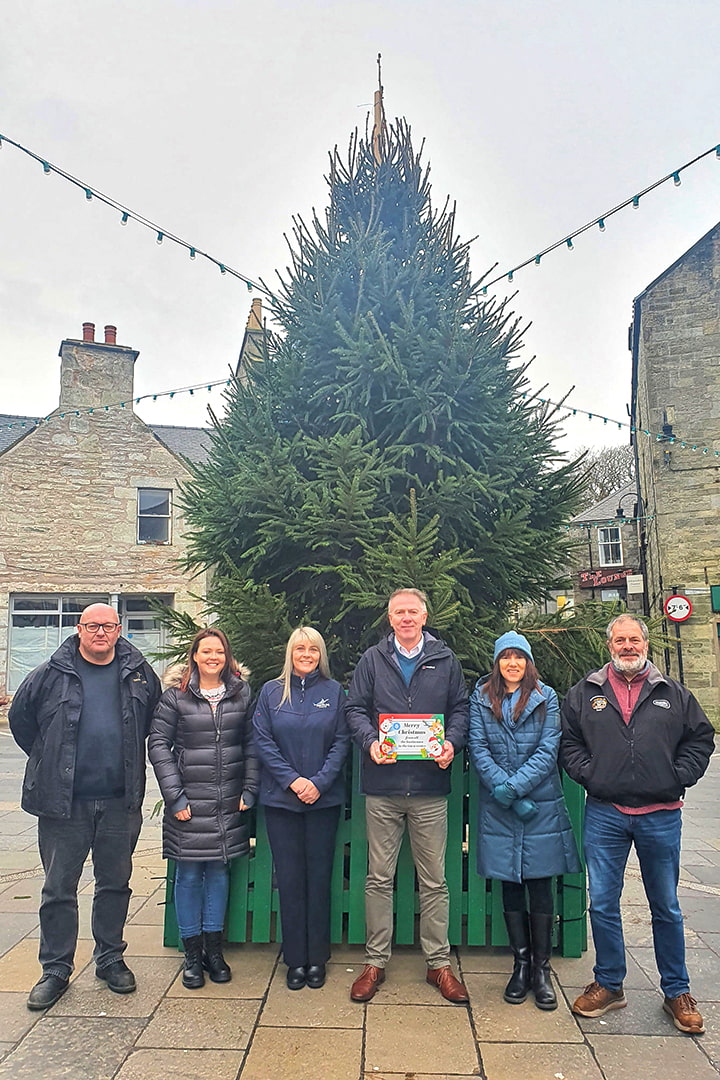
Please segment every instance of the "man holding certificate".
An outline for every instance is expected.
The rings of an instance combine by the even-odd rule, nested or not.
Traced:
[[[427,965],[427,979],[449,1001],[462,1005],[468,1002],[467,990],[451,971],[448,935],[448,893],[444,867],[447,832],[447,796],[450,790],[450,766],[454,756],[465,744],[468,727],[468,695],[461,665],[451,649],[424,629],[427,618],[426,597],[419,589],[405,588],[393,592],[388,605],[388,618],[392,631],[385,640],[367,650],[359,660],[350,686],[346,718],[352,735],[362,752],[361,786],[366,798],[368,846],[368,874],[366,882],[366,965],[352,986],[351,999],[369,1002],[385,978],[385,966],[390,958],[393,927],[393,883],[400,846],[407,826],[419,883],[421,944]]]

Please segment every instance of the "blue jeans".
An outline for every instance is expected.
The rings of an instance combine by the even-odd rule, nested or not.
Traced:
[[[681,810],[661,810],[641,815],[623,814],[612,805],[588,799],[585,812],[584,841],[590,900],[590,917],[596,953],[595,978],[598,983],[610,991],[620,989],[626,973],[625,953],[620,907],[625,868],[631,845],[635,845],[645,891],[651,912],[654,950],[663,993],[671,999],[689,991],[689,980],[686,966],[683,920],[677,896],[681,834]]]
[[[202,931],[213,932],[223,931],[229,891],[229,872],[227,864],[221,861],[189,861],[177,861],[174,896],[176,915],[181,938],[187,938],[199,935]]]

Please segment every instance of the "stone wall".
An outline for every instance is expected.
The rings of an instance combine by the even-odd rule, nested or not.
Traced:
[[[710,586],[720,584],[720,460],[714,453],[720,450],[720,224],[644,292],[637,302],[635,318],[640,318],[637,357],[636,423],[639,430],[650,430],[651,436],[638,433],[639,471],[647,521],[646,526],[648,592],[652,616],[661,616],[664,602],[674,589],[691,599],[694,614],[679,629],[685,681],[720,730],[720,652],[718,648],[718,616],[711,613]],[[671,675],[679,677],[679,661],[676,648],[669,650]],[[675,442],[657,440],[665,421],[671,425]],[[668,631],[675,642],[675,627],[671,624]]]
[[[176,564],[186,551],[185,530],[177,496],[180,483],[190,477],[184,463],[172,454],[132,411],[132,366],[137,354],[128,349],[83,342],[63,342],[62,406],[49,418],[0,455],[0,697],[4,691],[7,663],[9,597],[13,593],[46,593],[173,594],[175,607],[197,616],[201,604],[193,596],[206,594],[205,575],[192,578]],[[137,492],[140,487],[170,489],[173,493],[171,544],[137,544]],[[128,406],[103,409],[127,398]]]

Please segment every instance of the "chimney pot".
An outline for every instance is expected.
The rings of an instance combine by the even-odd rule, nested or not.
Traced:
[[[117,327],[113,325],[107,325],[104,327],[105,339],[105,344],[116,345]]]
[[[83,331],[83,341],[93,342],[95,333],[95,324],[91,322],[85,322],[82,327]]]

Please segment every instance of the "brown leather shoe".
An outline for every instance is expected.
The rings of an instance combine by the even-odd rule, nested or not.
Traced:
[[[366,1002],[372,999],[380,985],[385,981],[385,973],[383,968],[376,967],[368,964],[364,967],[362,972],[354,982],[351,988],[351,1000],[359,1002]]]
[[[664,997],[663,1010],[670,1015],[676,1028],[683,1032],[693,1034],[700,1034],[705,1031],[703,1019],[696,1007],[697,1001],[687,992],[673,998]]]
[[[584,991],[575,1001],[572,1006],[572,1012],[585,1017],[594,1018],[599,1017],[610,1011],[626,1007],[627,1003],[622,987],[615,992],[600,985],[596,980],[585,987]]]
[[[455,977],[450,966],[435,969],[428,968],[426,978],[428,983],[437,987],[444,998],[452,1003],[466,1004],[470,1001],[464,984]]]

